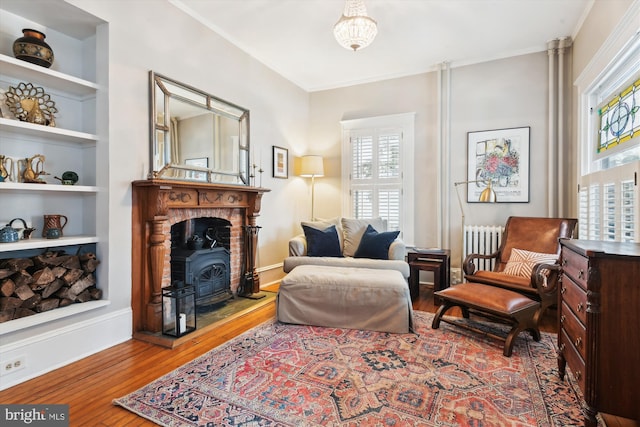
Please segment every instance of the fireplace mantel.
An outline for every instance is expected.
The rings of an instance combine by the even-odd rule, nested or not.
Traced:
[[[241,212],[240,218],[241,224],[231,224],[237,230],[244,226],[255,226],[260,211],[262,195],[271,190],[259,187],[241,186],[196,182],[149,179],[132,182],[132,303],[134,336],[138,338],[147,334],[156,334],[162,331],[162,289],[170,284],[170,227],[176,217],[184,218],[198,217],[204,212],[213,212],[226,214],[229,218]],[[246,265],[254,265],[255,255],[256,242],[253,243],[254,253],[246,253],[243,243],[238,246],[239,253]],[[259,292],[259,278],[254,268],[254,292]]]

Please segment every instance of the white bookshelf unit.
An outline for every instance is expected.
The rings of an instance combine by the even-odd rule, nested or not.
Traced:
[[[30,227],[36,227],[30,239],[0,244],[0,259],[32,256],[34,252],[58,248],[74,253],[81,245],[96,254],[101,263],[96,272],[96,286],[103,291],[105,300],[79,304],[0,323],[0,339],[12,342],[12,334],[23,339],[20,330],[41,326],[39,333],[52,329],[48,323],[64,319],[68,322],[74,322],[70,317],[108,305],[107,253],[106,248],[108,225],[108,25],[103,21],[62,0],[49,0],[35,4],[19,0],[3,0],[0,4],[0,89],[0,153],[14,160],[14,172],[10,179],[0,183],[0,228],[15,218],[23,218]],[[29,83],[36,87],[42,87],[56,104],[55,127],[34,124],[20,121],[13,117],[4,101],[4,94],[10,86],[17,86],[20,82]],[[13,41],[22,35],[22,28],[31,28],[43,32],[54,53],[54,62],[50,69],[14,58],[12,51]],[[43,184],[21,182],[17,161],[38,154],[45,156]],[[60,239],[45,239],[42,235],[44,215],[61,214],[69,218]],[[65,171],[75,171],[79,177],[77,185],[62,185],[59,179]]]

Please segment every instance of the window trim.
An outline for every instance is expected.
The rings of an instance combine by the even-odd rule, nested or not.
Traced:
[[[401,230],[403,241],[408,245],[412,245],[414,241],[414,219],[415,213],[414,182],[415,124],[415,112],[388,115],[340,121],[342,129],[342,166],[341,180],[342,188],[342,211],[344,216],[352,216],[352,210],[350,194],[351,152],[349,143],[351,134],[366,129],[401,128],[403,134],[402,145],[402,155],[401,166],[403,191],[402,195],[403,213],[401,220]]]
[[[611,90],[616,90],[616,84],[609,78],[612,72],[611,64],[625,62],[625,52],[640,39],[640,33],[637,28],[637,21],[640,17],[640,2],[635,2],[623,17],[620,22],[583,70],[574,82],[578,95],[577,151],[579,162],[577,173],[578,183],[582,176],[592,172],[593,152],[595,145],[594,139],[599,126],[599,121],[596,121],[598,107],[603,101],[597,100],[595,94],[598,90],[598,86],[607,80],[611,81]],[[618,81],[617,86],[621,85],[624,81]]]
[[[608,91],[612,94],[627,80],[631,79],[631,73],[620,73],[620,70],[637,63],[640,53],[638,46],[640,39],[640,33],[637,28],[637,21],[640,16],[640,2],[634,2],[627,12],[574,82],[578,96],[577,132],[576,147],[579,161],[575,173],[578,191],[574,200],[577,215],[583,223],[586,215],[587,224],[579,224],[580,238],[593,238],[604,239],[606,235],[608,208],[604,199],[605,185],[619,185],[621,180],[634,180],[635,186],[633,191],[635,204],[640,198],[640,189],[637,182],[637,168],[640,163],[636,161],[606,169],[601,169],[595,150],[597,134],[600,128],[597,109],[609,96]],[[634,241],[640,239],[640,214],[635,213],[634,221]],[[595,196],[600,202],[593,205],[587,200]],[[620,240],[620,231],[616,230],[616,238]],[[616,149],[612,149],[610,154],[615,154]],[[622,176],[630,171],[632,175]],[[637,143],[632,142],[630,148]]]

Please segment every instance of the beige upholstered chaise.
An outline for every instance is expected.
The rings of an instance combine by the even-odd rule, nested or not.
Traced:
[[[384,251],[387,259],[380,259],[380,250],[375,259],[362,257],[362,243],[368,242],[367,235],[371,235],[370,224],[379,234],[386,232],[386,224],[381,220],[357,220],[338,218],[333,220],[303,224],[323,231],[335,226],[339,237],[339,253],[332,256],[309,256],[307,241],[303,235],[291,239],[289,246],[290,256],[284,260],[284,271],[289,274],[281,280],[277,303],[277,317],[280,322],[379,331],[397,333],[409,333],[413,325],[413,312],[408,283],[409,267],[405,260],[405,244],[399,239],[395,239]]]
[[[361,268],[352,268],[309,265],[302,265],[295,268],[281,281],[277,303],[277,315],[279,322],[377,331],[396,333],[409,333],[413,327],[413,313],[409,289],[407,283],[398,271]]]
[[[358,220],[338,217],[333,219],[310,222],[302,222],[302,225],[308,225],[318,228],[336,226],[343,257],[312,257],[307,255],[307,242],[304,234],[293,237],[289,242],[289,256],[284,261],[283,268],[286,274],[298,265],[317,265],[356,268],[389,269],[399,271],[407,281],[410,273],[409,264],[405,261],[406,253],[406,246],[400,237],[394,240],[389,247],[387,259],[354,258],[366,225],[370,224],[380,232],[385,232],[387,228],[386,220],[378,219]]]

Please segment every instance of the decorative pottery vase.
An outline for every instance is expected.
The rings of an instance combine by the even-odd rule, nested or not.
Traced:
[[[46,36],[42,32],[31,29],[22,29],[23,36],[15,40],[13,44],[13,53],[16,58],[22,60],[48,68],[51,66],[54,60],[54,55],[52,49],[44,40]]]
[[[61,237],[62,233],[61,229],[57,228],[50,228],[48,229],[47,230],[45,236],[46,239],[57,239]]]
[[[50,215],[44,215],[44,221],[43,234],[42,232],[43,237],[50,239],[59,237],[63,236],[63,229],[66,225],[68,220],[65,215],[55,214]],[[50,233],[48,231],[52,229],[57,231]],[[55,236],[57,237],[50,237],[50,235]]]

